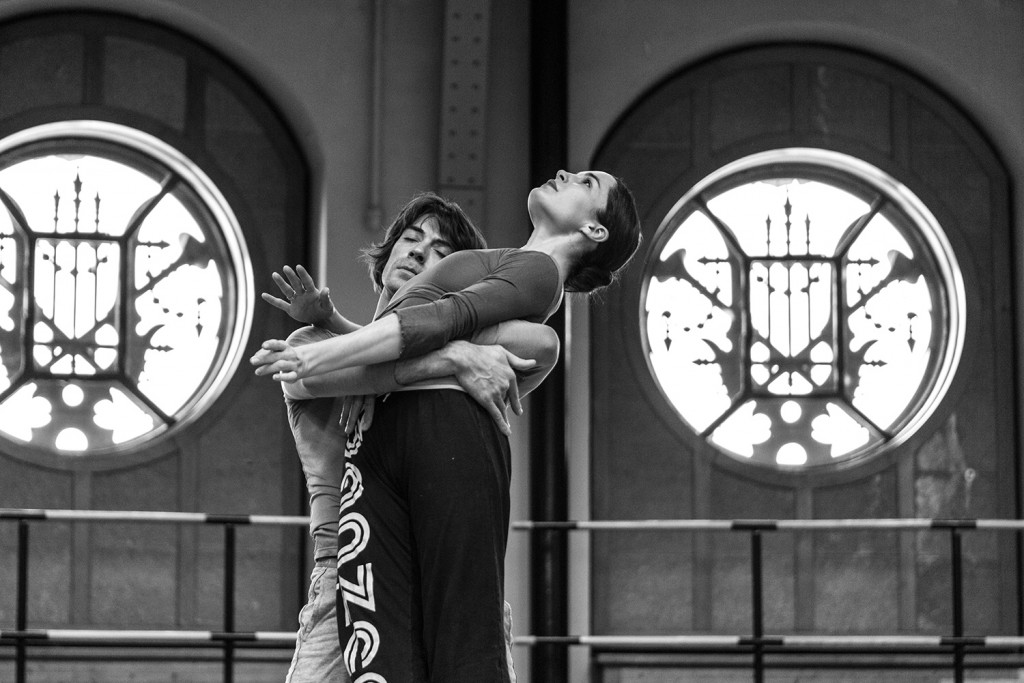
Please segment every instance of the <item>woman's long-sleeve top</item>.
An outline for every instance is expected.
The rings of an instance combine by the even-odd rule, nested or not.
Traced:
[[[561,302],[563,287],[556,264],[550,256],[542,252],[518,249],[461,250],[446,257],[433,267],[409,280],[395,295],[380,316],[393,312],[397,315],[401,332],[401,358],[416,357],[443,346],[450,340],[464,338],[476,331],[507,320],[523,320],[529,322],[544,322],[557,308]]]

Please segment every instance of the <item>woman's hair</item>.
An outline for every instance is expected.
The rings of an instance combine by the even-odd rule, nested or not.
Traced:
[[[584,254],[566,280],[564,289],[569,292],[591,292],[609,285],[638,249],[641,239],[640,219],[634,197],[621,178],[615,177],[615,184],[609,191],[605,208],[597,213],[597,219],[608,231],[608,239],[597,244],[596,248]]]
[[[484,249],[487,245],[483,236],[458,204],[431,192],[424,192],[418,194],[404,206],[388,227],[383,240],[363,249],[361,258],[368,266],[371,278],[376,291],[380,291],[383,287],[382,277],[384,268],[395,244],[400,238],[403,232],[423,216],[430,215],[436,219],[439,233],[451,246],[453,252],[468,249]]]

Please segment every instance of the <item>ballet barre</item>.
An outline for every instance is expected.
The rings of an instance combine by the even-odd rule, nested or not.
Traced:
[[[29,646],[103,646],[136,647],[144,645],[152,647],[214,647],[222,651],[223,681],[233,683],[237,648],[276,647],[294,647],[295,634],[276,634],[272,632],[239,633],[235,631],[236,527],[262,525],[303,527],[309,524],[309,516],[257,515],[239,515],[189,512],[0,508],[0,521],[17,522],[17,563],[15,629],[0,629],[0,646],[12,643],[15,651],[15,683],[25,683]],[[224,532],[224,560],[223,631],[53,629],[41,630],[28,629],[28,592],[29,524],[46,521],[59,522],[201,524],[221,526]]]
[[[230,641],[260,642],[285,646],[295,646],[296,632],[268,631],[240,632],[225,632],[194,630],[120,629],[28,629],[21,631],[0,629],[0,641],[7,639],[20,639],[33,642],[53,641],[63,645],[108,643],[119,644],[195,644]]]
[[[764,683],[767,653],[798,653],[808,651],[834,653],[856,650],[872,654],[908,653],[951,654],[954,683],[963,683],[967,667],[965,658],[968,651],[1009,652],[1017,655],[1009,667],[1024,667],[1024,633],[1013,636],[966,636],[964,630],[962,534],[974,530],[1017,532],[1019,543],[1024,520],[999,519],[864,518],[860,519],[674,519],[519,521],[512,524],[513,530],[531,532],[603,532],[644,531],[741,532],[749,535],[750,551],[752,616],[751,633],[746,635],[708,635],[704,634],[660,636],[560,635],[539,635],[516,638],[515,643],[529,646],[544,645],[582,646],[611,650],[657,650],[675,652],[692,652],[714,648],[750,654],[754,683]],[[776,532],[809,532],[814,531],[936,531],[948,533],[950,546],[952,627],[950,635],[767,635],[764,628],[763,535]]]
[[[750,656],[754,682],[761,683],[770,664],[765,661],[766,654],[837,653],[897,654],[906,653],[951,656],[955,682],[963,683],[968,652],[1007,653],[1016,657],[999,666],[1024,667],[1024,635],[964,635],[963,595],[962,534],[977,530],[1024,532],[1024,520],[994,519],[815,519],[684,520],[649,519],[635,520],[518,521],[511,524],[513,531],[572,532],[669,531],[746,533],[750,536],[752,621],[750,634],[606,635],[528,635],[514,637],[514,644],[524,647],[543,645],[588,647],[600,652],[645,652],[694,653],[723,652]],[[233,682],[236,648],[293,648],[296,636],[294,632],[266,631],[237,632],[234,628],[236,527],[248,525],[308,526],[309,516],[240,515],[182,512],[0,508],[0,520],[18,524],[16,623],[14,629],[0,629],[0,646],[13,646],[17,683],[24,683],[28,646],[86,646],[220,649],[222,653],[224,682]],[[29,525],[43,521],[193,524],[210,524],[224,527],[224,565],[223,630],[53,629],[28,629],[27,605]],[[766,533],[821,530],[842,531],[938,531],[949,534],[951,557],[952,628],[949,635],[879,634],[862,635],[766,634],[763,613],[762,539]]]

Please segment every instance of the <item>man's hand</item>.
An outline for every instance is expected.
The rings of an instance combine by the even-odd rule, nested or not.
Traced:
[[[335,309],[327,287],[318,288],[311,277],[302,265],[297,265],[294,270],[288,266],[283,267],[284,278],[276,272],[272,273],[272,278],[286,299],[279,298],[267,293],[261,293],[262,299],[274,307],[287,313],[290,317],[299,322],[314,324],[322,323],[330,319]]]
[[[458,367],[455,377],[462,388],[488,412],[506,436],[512,434],[506,412],[506,399],[516,415],[521,415],[522,411],[515,371],[524,371],[534,367],[534,361],[522,359],[499,346],[479,346],[463,341],[455,341],[446,346],[445,350]]]
[[[255,375],[264,376],[271,374],[274,380],[286,382],[293,382],[305,376],[305,363],[295,348],[285,341],[273,339],[263,342],[260,349],[250,360],[251,364],[256,366]]]
[[[374,395],[343,396],[342,410],[339,422],[347,435],[352,435],[358,423],[364,431],[368,429],[372,423],[375,404],[375,399]]]

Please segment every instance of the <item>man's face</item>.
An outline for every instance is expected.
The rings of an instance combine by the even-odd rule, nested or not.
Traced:
[[[425,215],[416,220],[412,225],[406,228],[395,243],[382,272],[382,283],[386,294],[390,297],[409,279],[434,265],[453,251],[452,245],[439,234],[437,221],[433,215]]]

